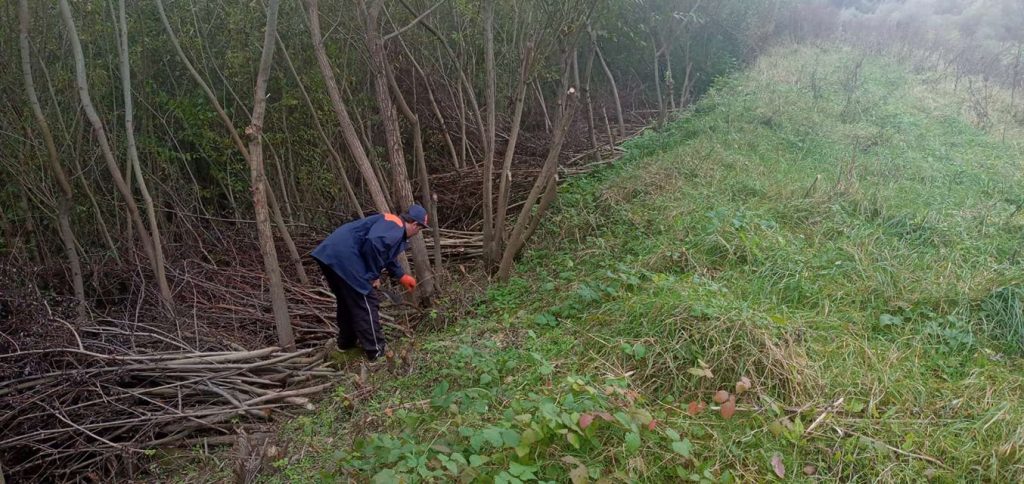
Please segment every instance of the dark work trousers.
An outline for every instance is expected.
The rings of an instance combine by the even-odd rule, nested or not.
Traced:
[[[343,350],[359,346],[363,348],[368,359],[373,360],[384,355],[386,343],[379,318],[379,300],[374,290],[368,295],[361,294],[350,285],[330,267],[321,262],[317,261],[337,302],[338,347]]]

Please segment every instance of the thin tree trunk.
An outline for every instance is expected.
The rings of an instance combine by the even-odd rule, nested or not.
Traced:
[[[274,192],[268,184],[267,189],[267,195],[270,212],[288,251],[292,263],[301,284],[308,284],[309,280],[306,273],[300,256],[285,222]]]
[[[292,207],[291,198],[289,195],[282,165],[282,160],[273,147],[273,145],[268,144],[271,154],[273,160],[274,170],[283,200],[284,214],[287,214],[288,219],[295,219],[295,212]],[[278,208],[280,211],[280,204]]]
[[[660,60],[659,62],[660,52],[656,40],[652,33],[653,70],[654,76],[654,82],[656,89],[656,93],[659,111],[659,116],[656,124],[659,129],[663,126],[667,116],[666,108],[661,87]]]
[[[667,93],[667,97],[670,102],[670,107],[672,111],[676,111],[676,106],[674,92],[674,84],[671,60],[671,46],[669,44],[664,47],[664,54],[666,65],[665,81]]]
[[[691,77],[692,67],[692,63],[688,62],[685,73],[684,80],[680,96],[680,109],[685,109],[690,100],[691,87],[692,81]]]
[[[591,49],[587,60],[585,72],[585,79],[583,83],[583,92],[587,108],[587,121],[589,134],[593,151],[594,161],[598,163],[602,161],[597,139],[595,121],[590,87],[592,76],[592,71],[595,55],[595,51]]]
[[[494,259],[498,261],[507,239],[507,233],[505,229],[509,199],[510,182],[512,178],[511,167],[521,128],[521,123],[534,53],[534,42],[528,41],[524,49],[515,91],[514,105],[509,138],[506,145],[500,177],[497,208],[494,223],[497,236],[494,241]]]
[[[537,99],[542,111],[544,117],[545,127],[545,133],[551,133],[552,124],[549,116],[544,97],[539,81],[535,80],[534,82],[535,92]]]
[[[511,273],[513,262],[544,214],[555,194],[549,192],[553,189],[549,186],[556,181],[559,157],[568,127],[575,111],[578,95],[569,93],[573,53],[564,53],[562,63],[562,82],[559,98],[559,110],[555,128],[544,165],[522,207],[506,248],[503,253],[497,277],[501,281],[507,280]],[[533,206],[540,202],[535,212]]]
[[[613,133],[607,114],[607,109],[604,107],[602,107],[602,113],[605,127],[606,131],[606,135],[608,139],[608,146],[610,150],[614,149],[616,143],[616,139]]]
[[[460,151],[461,155],[460,158],[459,168],[463,168],[466,166],[467,154],[467,147],[468,143],[467,136],[466,105],[463,92],[464,87],[460,84],[457,88],[459,109],[460,137],[461,142]]]
[[[60,196],[58,200],[58,228],[71,271],[73,291],[78,302],[77,311],[79,318],[85,318],[87,311],[81,263],[76,247],[76,240],[70,224],[70,212],[73,201],[73,191],[65,172],[59,161],[58,154],[49,125],[42,111],[35,88],[31,68],[29,40],[29,29],[30,21],[27,0],[19,0],[18,8],[19,20],[19,41],[25,91],[34,116],[42,134],[47,148],[50,170],[60,190]]]
[[[555,199],[557,192],[557,177],[551,177],[538,205],[537,212],[541,214],[545,213]],[[525,241],[529,240],[539,226],[542,217],[532,217],[521,238]]]
[[[334,111],[342,131],[343,137],[361,174],[377,210],[382,213],[389,212],[388,204],[369,159],[359,138],[340,93],[338,86],[324,48],[320,30],[317,0],[306,0],[311,38],[314,50],[331,102]]]
[[[437,221],[436,200],[431,193],[423,146],[421,125],[418,118],[408,105],[398,85],[391,66],[385,65],[388,81],[401,112],[413,128],[413,143],[416,169],[421,192],[420,196],[423,204],[428,208],[430,220],[434,223],[435,230],[431,233],[434,239],[434,251],[433,255],[435,272],[441,272],[441,251]],[[430,286],[425,292],[429,293],[433,292],[433,280],[424,282]]]
[[[359,129],[358,134],[364,146],[370,150],[367,153],[369,161],[371,165],[378,184],[381,188],[388,207],[395,207],[392,191],[389,182],[385,173],[386,169],[386,161],[379,156],[373,138],[371,121],[362,119],[361,110],[354,110],[355,118],[355,126]],[[349,99],[355,98],[346,84],[344,94]]]
[[[619,130],[619,137],[623,139],[626,138],[624,118],[620,98],[615,79],[601,51],[596,39],[596,35],[591,30],[591,38],[594,49],[611,87],[615,103],[617,121]]]
[[[134,198],[128,190],[124,179],[111,150],[104,126],[91,100],[86,75],[84,60],[80,42],[67,0],[60,0],[59,4],[62,17],[67,29],[75,61],[77,87],[82,106],[93,128],[94,135],[99,143],[102,153],[117,189],[125,200],[127,206],[146,255],[159,279],[160,272],[156,266],[156,257],[154,253],[152,240],[148,231],[143,223]],[[172,305],[171,295],[166,280],[158,280],[161,296],[168,307]]]
[[[267,17],[263,43],[263,48],[254,93],[254,101],[250,123],[246,130],[246,134],[249,139],[249,161],[254,208],[259,241],[266,272],[269,279],[272,305],[277,333],[280,346],[291,351],[295,350],[295,342],[288,312],[288,308],[270,224],[267,200],[268,185],[265,173],[262,146],[263,123],[266,107],[266,92],[274,51],[279,0],[269,0],[267,7]]]
[[[125,115],[124,115],[127,146],[127,156],[133,169],[139,190],[144,202],[152,238],[154,260],[153,264],[159,286],[165,302],[173,310],[171,295],[166,276],[162,242],[154,204],[146,183],[138,156],[134,131],[134,118],[129,58],[127,25],[125,7],[125,0],[119,0],[118,7],[120,70]]]
[[[396,109],[390,91],[387,78],[387,67],[384,46],[380,31],[380,15],[383,5],[382,0],[370,0],[369,4],[364,0],[358,1],[366,24],[365,39],[370,55],[371,68],[378,107],[381,116],[392,175],[392,186],[402,210],[414,204],[411,185],[407,171]],[[417,288],[416,295],[429,298],[433,296],[432,273],[425,243],[421,236],[408,241],[412,251],[415,272],[421,284]]]
[[[460,165],[459,159],[454,144],[448,131],[446,123],[432,90],[429,79],[424,73],[418,64],[414,63],[420,75],[424,79],[424,84],[433,113],[437,120],[447,148],[451,157],[452,164],[455,169],[458,169]]]
[[[353,210],[361,217],[363,212],[360,204],[346,173],[340,154],[336,151],[330,138],[326,133],[320,121],[315,108],[294,66],[282,40],[278,34],[277,39],[280,47],[290,71],[295,79],[300,91],[307,106],[310,111],[310,116],[315,128],[325,144],[330,154],[331,159],[334,164],[340,180]]]
[[[486,89],[485,93],[487,106],[486,127],[486,135],[484,141],[484,164],[482,172],[482,180],[483,228],[482,232],[483,244],[483,258],[485,269],[489,272],[493,271],[494,267],[497,263],[497,255],[496,250],[498,245],[495,241],[495,232],[493,206],[494,199],[493,192],[493,165],[496,140],[496,88],[494,52],[494,35],[493,31],[494,17],[494,0],[484,0],[483,10]]]

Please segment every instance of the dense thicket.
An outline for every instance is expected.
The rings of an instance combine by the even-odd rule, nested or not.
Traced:
[[[559,162],[601,160],[601,149],[686,105],[718,75],[756,54],[774,24],[779,2],[753,8],[745,2],[659,1],[484,2],[436,1],[281,2],[275,25],[269,25],[266,2],[127,1],[100,0],[63,3],[9,2],[4,6],[1,63],[8,67],[0,88],[4,99],[0,199],[0,252],[7,263],[37,267],[32,283],[80,299],[84,309],[111,295],[108,280],[141,268],[145,280],[173,310],[175,300],[165,268],[196,258],[230,266],[238,251],[255,252],[258,225],[274,225],[285,279],[306,282],[302,253],[323,230],[368,211],[400,211],[415,200],[431,206],[441,227],[483,234],[480,253],[491,271],[505,258],[503,276],[552,197]],[[422,295],[433,292],[426,246],[413,246],[416,270],[428,281]],[[253,96],[263,57],[266,63],[265,108],[254,109]],[[265,187],[253,191],[254,180],[266,178]],[[270,275],[276,262],[264,257]],[[264,198],[267,216],[258,216]],[[257,139],[260,153],[249,153]]]

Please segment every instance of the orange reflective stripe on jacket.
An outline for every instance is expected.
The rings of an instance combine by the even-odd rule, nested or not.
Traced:
[[[382,214],[386,220],[394,223],[400,226],[400,227],[404,227],[404,223],[399,216],[394,215],[389,213]]]

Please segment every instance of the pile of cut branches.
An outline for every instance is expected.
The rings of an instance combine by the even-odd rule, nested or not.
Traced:
[[[314,408],[310,399],[337,384],[343,373],[327,365],[332,347],[323,343],[333,334],[331,296],[309,288],[292,286],[289,295],[303,312],[296,315],[299,349],[289,352],[273,346],[246,348],[237,341],[249,344],[263,340],[262,320],[271,318],[260,289],[261,277],[236,268],[230,271],[196,266],[174,272],[179,295],[195,295],[176,309],[177,317],[159,316],[158,312],[142,312],[132,319],[101,315],[84,322],[73,319],[72,301],[50,298],[30,289],[20,289],[8,276],[18,271],[5,266],[0,283],[0,410],[0,450],[6,475],[29,481],[41,479],[73,479],[84,474],[112,475],[159,447],[190,445],[205,437],[224,440],[241,431],[253,433],[266,428],[272,418]],[[251,337],[232,333],[230,327],[258,334]],[[234,320],[224,318],[227,313],[237,313]],[[365,389],[348,397],[357,400]]]

